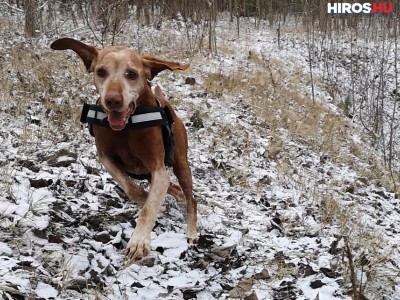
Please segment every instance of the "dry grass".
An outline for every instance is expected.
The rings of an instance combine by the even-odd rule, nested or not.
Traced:
[[[74,61],[66,59],[68,54],[43,49],[28,43],[20,43],[3,50],[0,55],[5,58],[2,63],[4,69],[10,71],[0,79],[0,102],[3,112],[11,119],[18,120],[15,124],[20,124],[18,130],[19,143],[27,152],[42,141],[52,141],[56,143],[68,139],[67,134],[81,131],[79,119],[82,102],[88,100],[82,97],[82,91],[86,94],[90,94],[92,89],[89,79],[84,68],[78,58]]]
[[[359,285],[362,284],[362,292],[366,294],[378,296],[376,293],[379,289],[376,284],[391,286],[399,274],[391,264],[391,258],[396,247],[385,242],[379,232],[372,230],[368,226],[363,213],[363,206],[353,202],[347,204],[339,203],[332,194],[320,198],[318,205],[321,224],[331,228],[333,227],[337,228],[337,238],[339,242],[345,237],[349,244],[353,256],[355,273],[358,274],[357,280]],[[342,267],[346,276],[346,282],[349,286],[351,281],[350,275],[351,273],[349,265],[344,252],[338,252],[338,260],[343,262]]]
[[[278,130],[282,128],[286,129],[294,138],[298,139],[311,147],[315,150],[323,152],[328,151],[335,153],[339,152],[337,140],[343,141],[346,133],[346,128],[345,121],[340,116],[336,115],[319,103],[312,103],[308,97],[301,95],[302,85],[308,84],[303,79],[307,76],[299,71],[294,74],[289,74],[285,73],[283,63],[276,60],[264,61],[263,69],[250,72],[244,72],[228,75],[221,73],[210,74],[204,81],[204,85],[207,91],[216,95],[225,94],[236,95],[241,94],[248,101],[252,104],[255,113],[266,120],[272,131]],[[253,61],[260,62],[261,58],[255,58],[255,54],[251,54],[248,60]]]
[[[351,136],[353,134],[349,120],[346,116],[334,112],[323,104],[317,101],[313,102],[309,93],[305,88],[310,86],[309,75],[301,69],[297,69],[289,74],[283,61],[276,59],[268,59],[251,52],[248,57],[248,61],[257,66],[251,71],[237,72],[233,74],[227,74],[221,71],[207,75],[204,79],[203,85],[206,91],[219,97],[223,95],[229,95],[233,96],[242,95],[245,100],[252,105],[253,112],[266,121],[270,130],[270,135],[275,136],[274,142],[266,155],[267,159],[274,159],[282,151],[283,141],[279,141],[282,129],[286,131],[289,137],[300,142],[319,154],[328,156],[330,161],[340,164],[348,164],[362,176],[366,177],[375,183],[383,186],[392,191],[400,192],[400,188],[394,185],[400,174],[393,174],[383,165],[379,161],[375,154],[369,149],[352,141]],[[316,77],[315,81],[317,85],[320,80]]]

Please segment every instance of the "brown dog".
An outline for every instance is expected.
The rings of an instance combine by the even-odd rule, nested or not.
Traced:
[[[147,81],[152,79],[160,72],[167,69],[172,71],[188,69],[189,65],[166,61],[147,56],[141,56],[137,53],[125,47],[115,46],[99,49],[69,38],[61,38],[51,44],[51,48],[55,50],[63,50],[70,49],[76,52],[83,61],[88,71],[94,73],[94,83],[100,95],[99,103],[102,107],[107,117],[109,128],[93,124],[93,130],[99,159],[106,169],[125,192],[129,198],[143,206],[140,211],[135,230],[127,246],[127,254],[130,258],[138,259],[149,254],[151,231],[155,223],[156,218],[167,192],[186,204],[187,216],[187,236],[189,243],[194,243],[198,240],[197,229],[197,205],[192,194],[192,177],[187,157],[188,148],[186,131],[184,125],[162,94],[161,89],[157,86],[154,95]],[[152,107],[157,106],[157,101],[161,102],[162,107],[168,107],[174,121],[173,126],[175,148],[173,155],[174,159],[173,171],[177,178],[180,186],[171,183],[164,163],[165,154],[161,127],[157,126],[139,129],[126,128],[127,121],[136,108],[148,106]],[[133,182],[126,172],[138,175],[149,174],[150,188],[148,192]]]

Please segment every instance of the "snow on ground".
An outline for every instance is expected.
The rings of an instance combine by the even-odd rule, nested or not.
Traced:
[[[343,235],[350,239],[356,261],[358,275],[366,286],[364,294],[372,299],[400,299],[400,279],[399,274],[400,210],[398,196],[376,185],[346,165],[338,164],[291,137],[284,129],[280,131],[284,144],[273,160],[266,154],[275,144],[267,121],[257,117],[248,100],[239,95],[205,93],[201,83],[209,73],[249,72],[258,66],[247,60],[248,52],[254,51],[282,61],[288,70],[301,69],[307,74],[304,43],[296,43],[294,48],[277,49],[275,32],[265,27],[258,31],[242,32],[240,39],[220,38],[219,43],[229,48],[229,52],[204,58],[200,53],[192,58],[192,68],[188,73],[163,74],[156,81],[161,85],[187,126],[190,144],[189,156],[194,179],[194,191],[198,204],[200,240],[197,246],[189,246],[186,241],[183,208],[169,195],[153,230],[150,256],[138,262],[128,262],[123,252],[134,229],[139,208],[128,200],[97,161],[93,140],[86,129],[73,124],[74,112],[56,127],[52,125],[58,116],[55,108],[49,109],[38,99],[27,105],[23,114],[12,114],[19,103],[8,102],[0,111],[0,157],[2,193],[0,197],[0,294],[3,299],[94,299],[225,299],[244,298],[253,292],[260,299],[351,299],[347,294],[351,288]],[[81,101],[93,100],[93,87],[79,90],[77,82],[82,78],[71,78],[70,72],[53,73],[52,89],[64,91],[64,96],[54,100],[79,108]],[[57,55],[34,43],[33,51],[40,54],[46,61]],[[79,59],[73,54],[64,52],[67,62]],[[197,79],[194,85],[184,83],[187,76]],[[11,67],[11,58],[4,57],[2,64]],[[321,101],[326,94],[322,88],[317,92]],[[299,93],[309,93],[309,87],[305,86]]]

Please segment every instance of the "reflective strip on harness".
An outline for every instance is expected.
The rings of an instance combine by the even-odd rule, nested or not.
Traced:
[[[149,112],[151,113],[147,113],[139,115],[134,115],[130,117],[130,122],[132,123],[136,123],[147,122],[157,120],[162,120],[163,118],[160,112],[152,112],[154,113]]]
[[[101,120],[105,119],[108,116],[103,112],[91,110],[89,110],[87,116],[87,118],[89,118]]]

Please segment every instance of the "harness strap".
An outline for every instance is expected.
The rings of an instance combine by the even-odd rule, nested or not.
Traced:
[[[160,101],[156,98],[159,107],[142,106],[137,107],[132,115],[128,119],[126,126],[129,129],[138,129],[156,126],[162,126],[162,133],[165,152],[165,158],[164,162],[166,166],[172,166],[174,161],[174,149],[173,128],[172,126],[174,122],[173,118],[168,106],[162,107]],[[80,123],[89,123],[89,131],[92,136],[94,136],[92,125],[94,124],[106,127],[109,127],[107,116],[101,105],[93,105],[84,103],[80,119]]]
[[[172,125],[173,121],[172,117],[167,106],[163,108],[161,107],[153,107],[147,106],[145,107],[137,107],[132,115],[128,118],[128,122],[126,125],[127,128],[137,128],[137,129],[155,126],[165,126],[169,124]],[[107,116],[100,105],[91,105],[85,103],[82,110],[80,121],[84,123],[94,124],[108,127],[109,125],[107,120]]]

